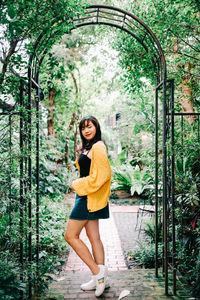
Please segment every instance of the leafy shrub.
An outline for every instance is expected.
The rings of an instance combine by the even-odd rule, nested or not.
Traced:
[[[43,149],[43,151],[40,156],[40,194],[42,195],[46,195],[46,193],[50,194],[53,196],[57,196],[64,193],[67,193],[72,182],[77,176],[77,172],[73,162],[70,161],[68,166],[63,162],[62,164],[62,157],[60,157],[61,163],[57,163],[57,159],[59,159],[59,157],[57,157],[57,151],[59,150],[53,149],[49,150],[47,149]],[[35,173],[36,171],[35,166],[33,166],[33,169]],[[34,176],[33,180],[34,184],[36,182],[34,181],[36,177],[35,178]],[[59,146],[60,146],[61,142],[57,141],[60,143]],[[64,149],[64,144],[63,147]]]
[[[154,220],[153,218],[151,223],[147,222],[143,223],[147,226],[143,230],[145,234],[145,236],[148,236],[149,237],[151,242],[155,243],[155,232],[156,228],[155,223],[155,218]],[[157,230],[157,234],[158,236],[157,235],[158,242],[162,242],[162,222],[158,222]]]
[[[143,267],[146,268],[154,268],[155,266],[155,244],[153,243],[149,243],[147,244],[143,243],[139,243],[139,248],[135,250],[132,256],[135,261]],[[158,266],[161,266],[162,262],[162,244],[158,244]]]
[[[177,246],[177,256],[178,268],[184,279],[188,284],[193,296],[197,298],[200,294],[200,238],[197,238],[195,242],[196,248],[195,250],[194,248],[189,250],[184,247],[180,240]]]
[[[21,292],[25,291],[25,285],[20,279],[20,269],[18,261],[13,257],[11,255],[9,251],[5,251],[0,253],[0,299],[20,299],[21,297]]]
[[[116,199],[119,199],[119,196],[115,193],[111,193],[110,198],[109,196],[110,200]]]
[[[37,271],[35,248],[36,250],[36,235],[34,230],[36,219],[32,218],[32,247],[33,259],[30,267],[24,259],[23,280],[22,282],[20,279],[21,266],[19,260],[19,242],[20,238],[19,221],[19,216],[18,212],[12,213],[12,224],[11,231],[9,226],[7,226],[8,219],[5,213],[1,215],[4,222],[0,222],[0,231],[1,235],[0,242],[1,249],[0,256],[0,299],[21,299],[21,291],[25,296],[27,291],[28,277],[31,277],[32,286],[37,287],[37,293],[39,293],[48,286],[48,273],[52,273],[56,270],[59,270],[65,261],[64,256],[66,257],[68,250],[66,242],[64,240],[64,230],[65,224],[68,214],[68,209],[64,207],[63,202],[64,195],[60,195],[60,197],[56,198],[52,201],[49,197],[41,197],[39,228],[40,232],[39,251],[39,267]],[[24,233],[28,229],[27,224],[24,223]],[[33,204],[33,215],[35,215],[35,208]],[[12,239],[9,238],[11,232],[12,232]]]
[[[120,190],[124,190],[128,192],[132,195],[137,194],[137,195],[141,195],[144,191],[144,190],[153,188],[154,187],[150,184],[152,181],[152,177],[150,172],[148,168],[141,170],[140,170],[138,166],[134,167],[127,163],[117,167],[113,167],[113,182],[112,189]]]
[[[191,288],[193,296],[199,296],[200,292],[200,246],[199,242],[200,232],[200,196],[199,189],[200,167],[200,162],[199,141],[195,132],[195,121],[192,125],[187,122],[184,128],[184,144],[182,140],[182,132],[177,130],[176,135],[175,151],[176,155],[175,166],[176,183],[175,188],[175,197],[176,201],[175,214],[177,238],[176,243],[177,267],[183,278],[187,281]]]
[[[56,201],[53,202],[48,199],[48,197],[43,198],[43,202],[40,208],[40,246],[41,252],[45,251],[49,254],[55,255],[61,253],[66,247],[66,243],[64,240],[64,225],[67,218],[68,210],[66,206],[66,211],[63,204]]]

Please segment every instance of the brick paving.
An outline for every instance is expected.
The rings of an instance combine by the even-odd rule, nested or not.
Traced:
[[[123,251],[121,245],[121,243],[116,225],[113,216],[112,211],[110,214],[110,219],[100,220],[99,225],[101,238],[104,246],[105,254],[105,262],[108,267],[109,270],[123,270],[127,269],[126,264],[124,258]],[[88,268],[77,255],[73,250],[74,249],[70,249],[70,251],[66,265],[64,269],[66,271],[75,270],[73,271],[88,270]],[[86,235],[85,229],[83,229],[81,233],[80,237],[85,243],[91,251],[91,247],[90,244]]]
[[[120,293],[124,290],[130,291],[130,294],[122,299],[129,300],[152,300],[156,299],[158,300],[171,299],[178,300],[185,299],[189,299],[179,288],[178,296],[168,296],[168,297],[164,295],[164,282],[161,275],[157,281],[154,276],[154,270],[142,269],[138,270],[134,269],[130,269],[131,270],[111,271],[109,272],[110,282],[110,288],[106,289],[103,294],[99,299],[113,300],[119,298]],[[60,275],[57,282],[54,281],[51,285],[49,295],[46,299],[66,299],[70,300],[75,299],[83,299],[94,300],[98,299],[94,296],[94,292],[92,291],[85,292],[80,289],[80,284],[84,282],[89,278],[90,274],[88,271],[69,271]]]
[[[100,229],[101,237],[105,247],[106,265],[108,266],[110,282],[110,288],[105,290],[100,299],[118,299],[120,294],[123,290],[127,290],[131,293],[124,298],[128,300],[133,299],[139,299],[151,300],[155,299],[159,300],[166,299],[190,299],[188,296],[184,295],[184,289],[178,289],[178,296],[174,296],[168,297],[164,295],[164,280],[161,274],[157,280],[154,275],[154,270],[142,269],[128,269],[125,262],[123,253],[135,246],[138,235],[138,228],[135,228],[137,216],[138,207],[128,206],[121,206],[111,205],[110,208],[110,219],[100,221]],[[55,277],[49,288],[49,293],[42,299],[85,299],[92,300],[97,299],[94,295],[94,291],[85,292],[80,289],[80,284],[90,279],[90,271],[71,248],[69,254],[69,255],[65,266],[59,276]],[[90,248],[85,231],[84,229],[80,236],[88,246]],[[73,201],[73,196],[68,198],[69,206]],[[134,239],[131,243],[132,237],[130,240],[130,233]]]
[[[115,222],[121,242],[124,256],[125,255],[129,252],[135,252],[133,251],[139,247],[138,242],[142,242],[143,241],[145,237],[144,238],[143,228],[145,227],[145,223],[150,221],[152,217],[152,215],[148,213],[147,212],[142,215],[141,211],[138,213],[139,206],[132,206],[126,205],[128,206],[111,206],[112,214],[114,217]]]

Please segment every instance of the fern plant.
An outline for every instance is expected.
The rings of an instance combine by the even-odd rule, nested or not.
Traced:
[[[117,167],[113,167],[112,169],[113,173],[113,189],[120,190],[124,190],[128,192],[132,195],[137,194],[137,195],[141,195],[146,189],[153,189],[152,178],[150,171],[147,168],[142,170],[140,170],[138,166],[134,167],[132,165],[128,164],[124,164],[122,165]]]

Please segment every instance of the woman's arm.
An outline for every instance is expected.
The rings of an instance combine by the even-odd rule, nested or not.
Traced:
[[[111,178],[111,169],[109,161],[107,155],[106,146],[102,143],[97,143],[93,145],[92,150],[91,164],[91,168],[89,176],[77,179],[72,184],[72,189],[74,189],[79,196],[82,196],[91,194],[95,192],[101,188],[101,186]]]

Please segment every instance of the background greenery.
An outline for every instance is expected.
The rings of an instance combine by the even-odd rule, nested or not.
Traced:
[[[41,142],[40,163],[40,268],[41,287],[47,285],[46,279],[56,263],[63,262],[62,255],[68,252],[63,238],[64,226],[68,213],[63,201],[72,181],[77,175],[74,165],[75,150],[80,141],[77,128],[80,117],[93,113],[100,121],[104,139],[108,145],[113,174],[112,191],[119,189],[125,190],[131,195],[143,197],[148,204],[154,204],[154,137],[155,133],[154,94],[155,75],[149,59],[141,46],[131,37],[121,31],[102,26],[96,27],[85,27],[68,33],[71,27],[71,19],[83,12],[82,6],[99,2],[75,0],[46,1],[2,0],[0,4],[0,19],[1,23],[0,40],[0,82],[1,86],[0,109],[6,111],[19,110],[19,76],[26,76],[27,61],[35,40],[41,32],[44,39],[51,34],[48,46],[48,51],[41,68],[40,81],[45,97],[40,103],[40,138]],[[199,112],[199,67],[200,61],[199,52],[200,48],[199,27],[200,6],[197,0],[166,0],[120,1],[109,0],[100,4],[114,5],[127,10],[143,20],[152,30],[161,43],[166,57],[169,77],[176,79],[175,103],[176,111]],[[200,162],[198,127],[198,120],[192,117],[183,119],[183,131],[181,121],[178,117],[175,124],[176,197],[177,265],[182,275],[191,286],[193,296],[199,295],[200,289],[200,237],[199,232],[200,218],[199,204],[200,198]],[[19,159],[21,155],[19,145],[19,117],[12,117],[11,140],[7,117],[1,117],[0,122],[1,141],[0,148],[0,210],[1,284],[1,295],[7,299],[20,298],[20,290],[27,290],[26,282],[20,282],[19,249]],[[161,103],[159,103],[159,183],[162,179],[162,116]],[[152,239],[149,246],[142,246],[141,255],[135,254],[138,260],[147,259],[149,254],[152,265],[154,243]],[[163,185],[159,184],[159,198],[161,203]],[[11,185],[13,200],[9,201],[9,189]],[[35,181],[33,180],[33,197],[35,197]],[[33,179],[36,165],[33,163]],[[152,237],[153,224],[149,228]],[[33,141],[33,161],[35,153]],[[35,134],[33,121],[33,139]],[[27,275],[29,271],[25,261]],[[141,262],[149,267],[148,262]]]

